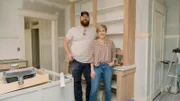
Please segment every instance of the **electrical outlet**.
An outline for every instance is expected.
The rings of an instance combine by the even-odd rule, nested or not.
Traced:
[[[20,51],[20,47],[17,47],[17,51]]]

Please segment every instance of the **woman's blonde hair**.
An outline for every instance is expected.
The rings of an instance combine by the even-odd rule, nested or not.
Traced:
[[[107,29],[106,25],[100,24],[102,25],[99,25],[96,29],[97,34],[101,28],[104,28],[107,33]]]

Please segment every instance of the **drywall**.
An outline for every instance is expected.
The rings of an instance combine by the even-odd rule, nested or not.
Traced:
[[[1,46],[0,53],[0,59],[15,58],[19,58],[19,54],[21,54],[17,51],[17,47],[20,47],[20,43],[18,29],[18,19],[17,10],[18,8],[22,8],[22,0],[0,0],[0,33],[0,48]]]
[[[179,0],[165,0],[166,5],[167,9],[167,15],[166,24],[167,22],[166,27],[166,34],[169,35],[173,35],[171,34],[175,35],[179,34],[180,26],[179,21],[180,23],[180,16],[179,18],[180,12]]]
[[[150,48],[149,46],[151,38],[147,36],[148,37],[140,38],[136,38],[135,43],[135,62],[137,69],[136,67],[135,80],[134,91],[135,101],[147,101],[148,98],[150,94],[150,75],[149,64]],[[149,2],[150,4],[150,0],[136,0],[136,34],[141,34],[141,35],[145,34],[149,35],[150,33],[149,34],[150,21],[149,22],[150,16],[150,7]]]
[[[170,60],[172,55],[172,49],[179,47],[179,43],[180,29],[179,30],[180,26],[180,1],[178,0],[174,0],[168,1],[170,0],[165,0],[166,5],[167,9],[166,27],[165,36],[165,60]]]
[[[166,5],[167,9],[166,27],[165,36],[165,55],[164,59],[167,60],[171,60],[172,58],[172,50],[178,47],[179,47],[180,30],[179,27],[180,29],[180,1],[178,0],[174,0],[168,1],[170,0],[165,0]],[[164,65],[164,81],[165,79],[165,78],[167,74],[168,69],[168,65]]]
[[[165,0],[155,0],[158,2],[163,5],[165,5]]]
[[[40,48],[40,67],[43,68],[50,70],[52,70],[52,51],[51,36],[51,21],[45,20],[40,20],[39,23],[40,28],[39,28]]]

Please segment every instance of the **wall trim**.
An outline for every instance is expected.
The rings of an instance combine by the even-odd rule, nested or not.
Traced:
[[[180,35],[176,34],[178,35],[165,35],[165,37],[166,39],[171,38],[180,38]]]
[[[145,98],[141,96],[142,97],[138,96],[139,97],[135,96],[134,99],[136,101],[147,101],[146,98]]]
[[[50,6],[54,6],[60,8],[61,9],[65,9],[66,7],[66,5],[63,5],[52,2],[45,0],[29,0],[32,2],[36,2]]]
[[[18,9],[18,14],[21,16],[31,17],[34,16],[32,17],[43,19],[52,20],[55,21],[53,20],[58,20],[58,16],[54,14],[45,13],[37,11],[35,11],[24,9]]]
[[[141,34],[135,34],[135,38],[145,38],[152,37],[152,34],[148,33],[143,33]]]
[[[0,38],[1,39],[20,39],[19,36],[3,36],[1,37]]]

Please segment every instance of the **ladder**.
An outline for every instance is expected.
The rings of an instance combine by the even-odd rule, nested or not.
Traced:
[[[165,78],[165,86],[161,91],[161,96],[162,96],[164,92],[172,93],[169,91],[173,91],[173,94],[177,94],[179,90],[178,79],[180,79],[177,68],[179,64],[180,67],[180,48],[175,48],[177,49],[173,49],[172,53],[173,51],[172,60],[170,61],[160,61],[164,64],[169,64],[169,65],[166,77]],[[175,72],[171,72],[171,71],[173,68],[174,65],[176,68]]]

